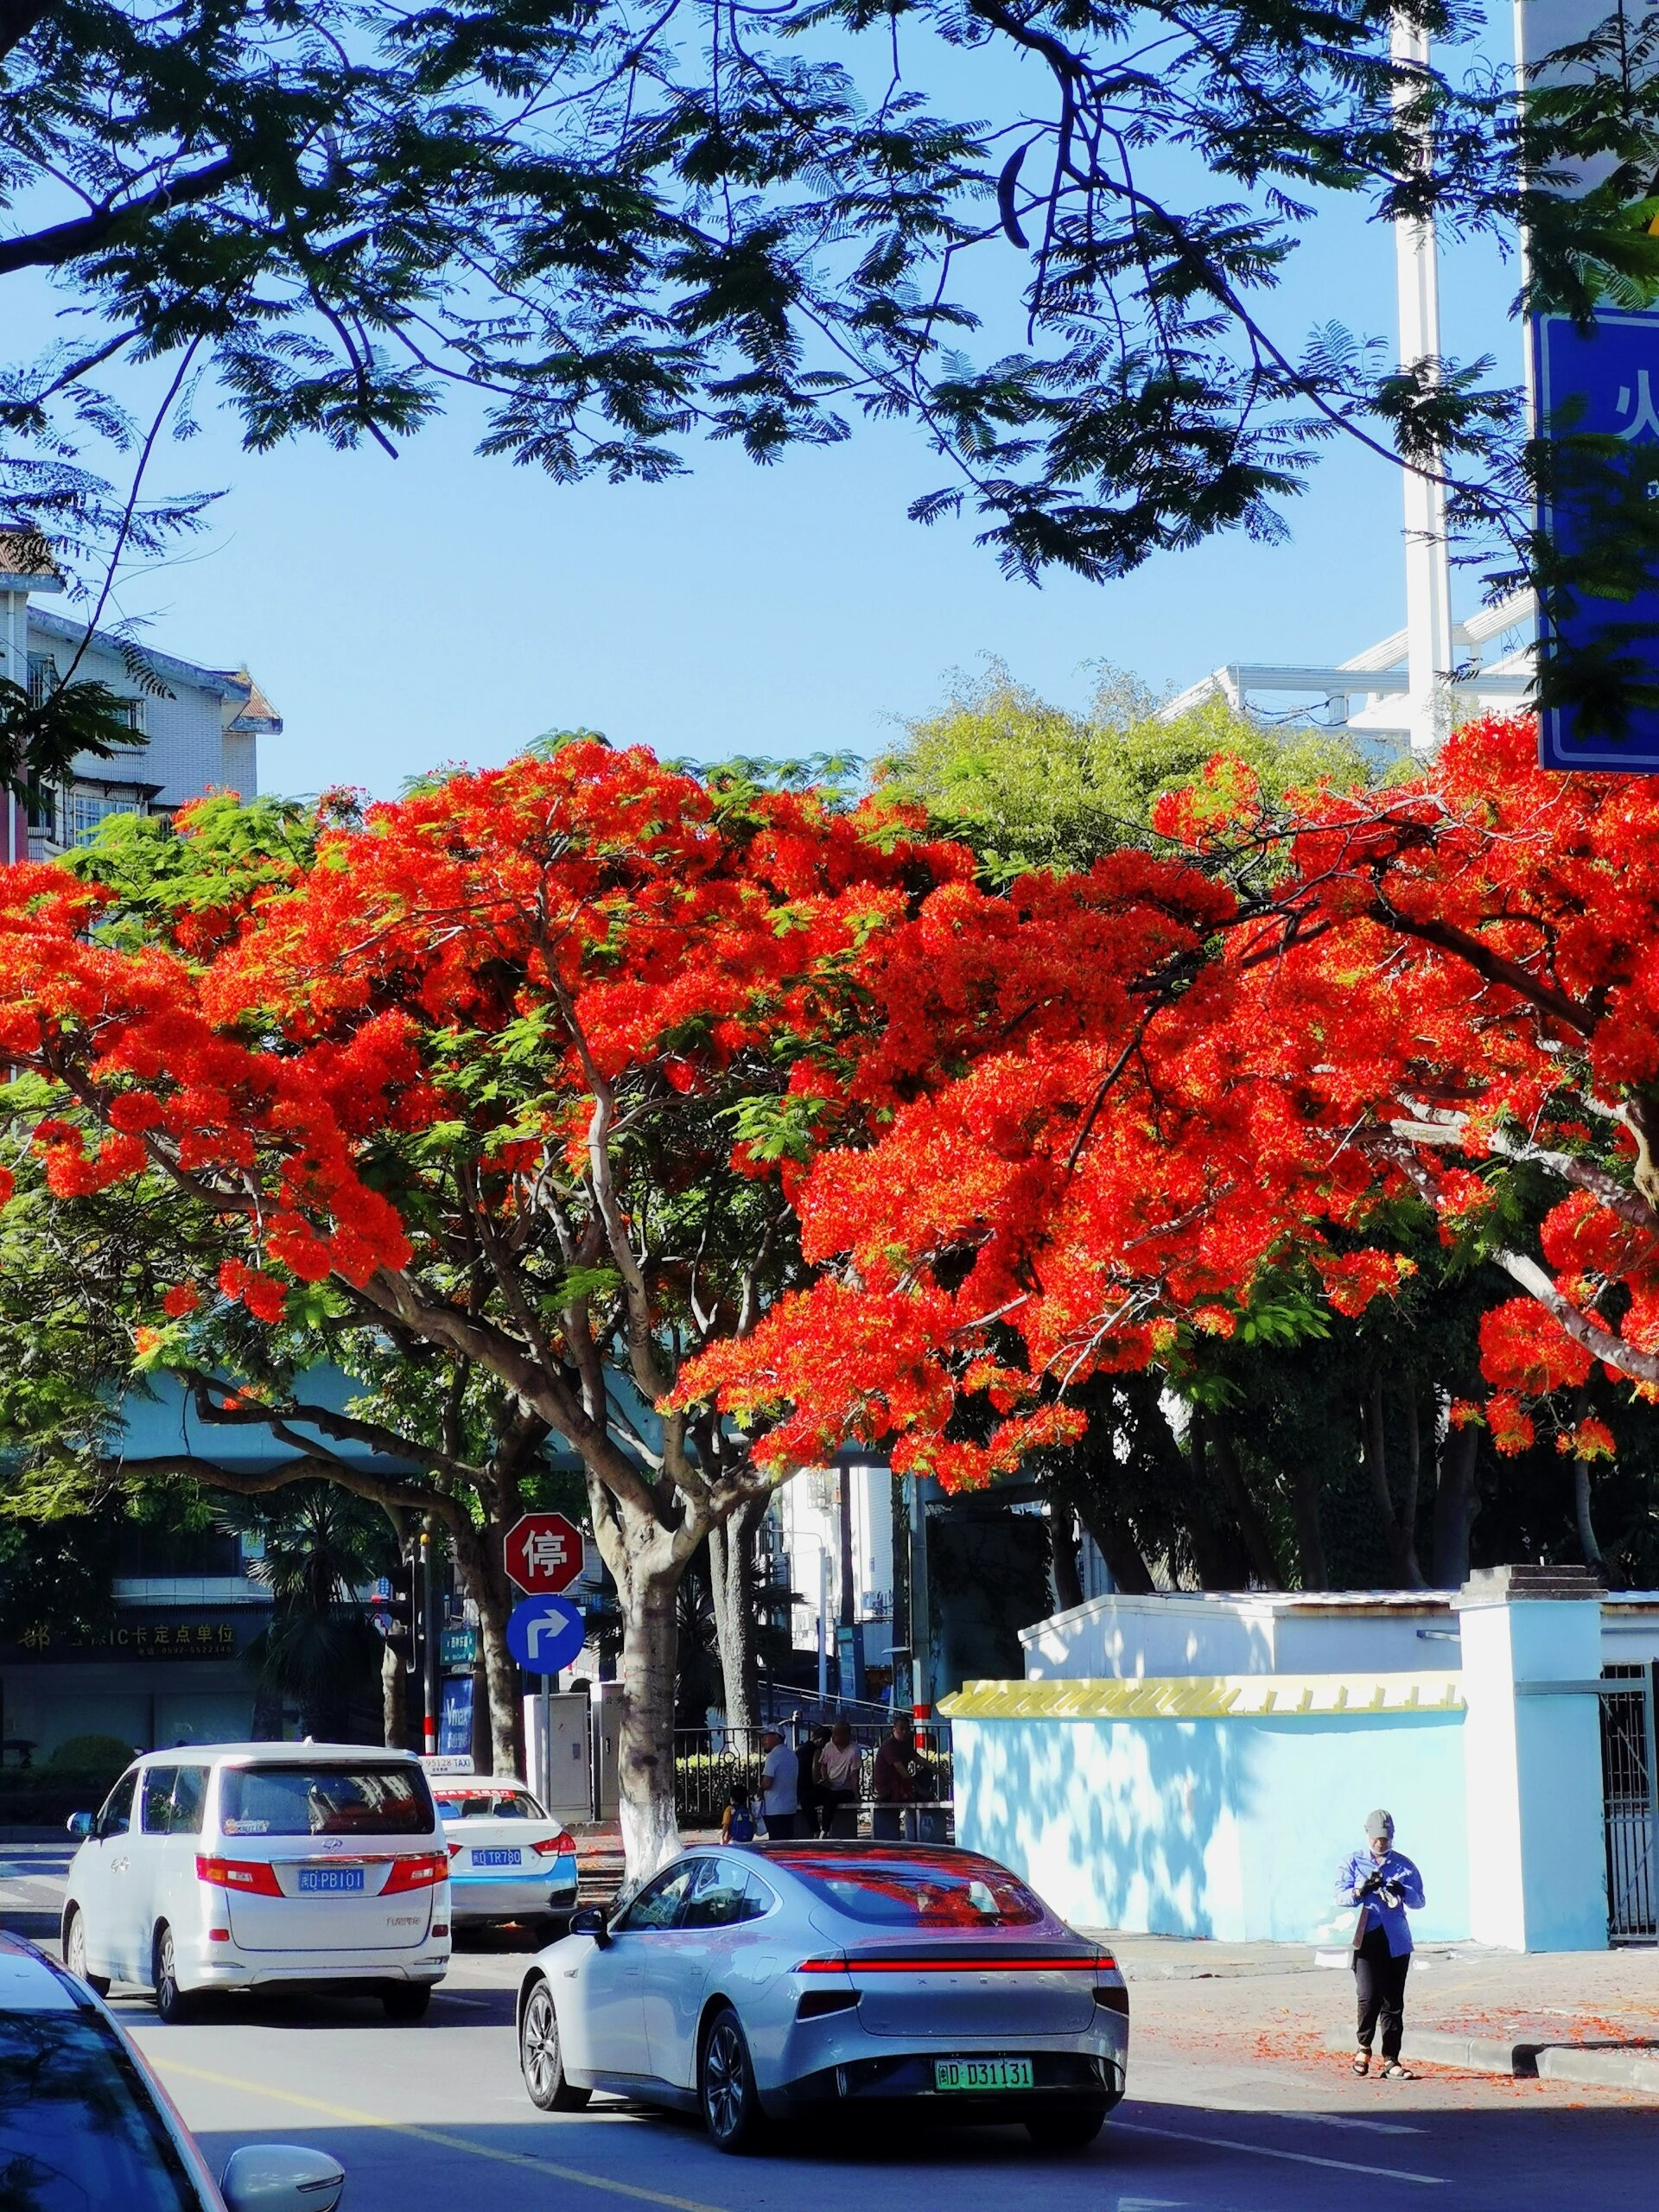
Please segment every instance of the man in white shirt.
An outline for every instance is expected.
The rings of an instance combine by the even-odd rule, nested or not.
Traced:
[[[789,1746],[779,1730],[768,1728],[762,1735],[764,1756],[761,1780],[761,1808],[767,1836],[772,1840],[789,1840],[795,1837],[798,1808],[798,1764],[796,1751]]]

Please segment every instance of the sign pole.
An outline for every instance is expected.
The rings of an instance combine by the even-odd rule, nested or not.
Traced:
[[[551,1808],[551,1786],[552,1732],[550,1707],[553,1677],[544,1672],[540,1678],[539,1703],[540,1727],[540,1792],[544,1807]]]

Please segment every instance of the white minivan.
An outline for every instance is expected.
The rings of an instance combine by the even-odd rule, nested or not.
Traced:
[[[184,1747],[149,1753],[124,1774],[97,1815],[74,1815],[68,1829],[84,1839],[69,1870],[61,1926],[65,1962],[101,1995],[113,1980],[149,1986],[163,2021],[181,2019],[206,1991],[304,1983],[354,1986],[379,1994],[391,2019],[419,2019],[450,1961],[449,1851],[423,1770],[413,1756],[378,1748],[276,1742]]]

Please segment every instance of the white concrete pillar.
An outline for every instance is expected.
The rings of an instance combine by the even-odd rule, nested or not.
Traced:
[[[1408,467],[1403,471],[1408,692],[1406,709],[1413,755],[1432,754],[1448,732],[1450,706],[1449,684],[1454,661],[1445,492],[1439,480]],[[1395,225],[1399,322],[1399,358],[1402,369],[1440,358],[1441,351],[1437,243],[1433,219],[1410,219]],[[1428,35],[1415,25],[1397,16],[1391,30],[1391,57],[1396,64],[1427,69],[1429,60]],[[1409,95],[1396,94],[1396,106]]]
[[[1583,1570],[1510,1567],[1476,1573],[1452,1602],[1460,1617],[1471,1930],[1475,1941],[1518,1951],[1599,1950],[1608,1947],[1599,1699],[1591,1689],[1601,1669],[1601,1590]]]

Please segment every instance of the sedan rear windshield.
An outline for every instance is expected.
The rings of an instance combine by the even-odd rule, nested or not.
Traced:
[[[446,1821],[480,1817],[542,1821],[547,1818],[544,1809],[527,1790],[493,1790],[472,1787],[458,1790],[446,1785],[436,1796],[440,1815]]]
[[[956,1929],[1032,1925],[1044,1918],[1044,1908],[1033,1894],[1009,1873],[988,1861],[943,1853],[934,1857],[913,1852],[887,1859],[861,1854],[855,1859],[793,1852],[777,1855],[781,1863],[839,1910],[862,1923],[889,1927]]]
[[[425,1777],[408,1764],[354,1763],[349,1765],[276,1764],[226,1768],[220,1777],[219,1827],[226,1836],[387,1835],[425,1834],[436,1825]]]
[[[137,2069],[116,2037],[95,2016],[79,2012],[0,2011],[0,2206],[25,2212],[205,2212],[200,2197]]]

